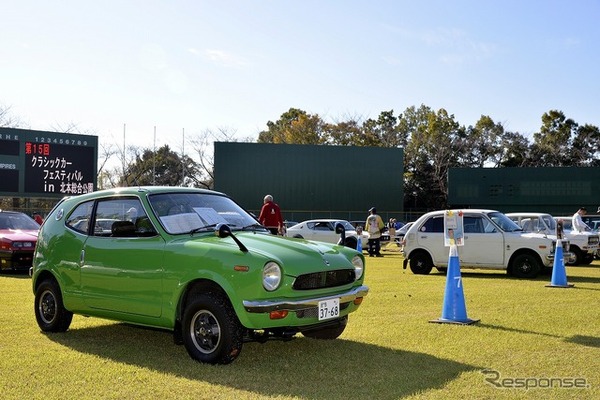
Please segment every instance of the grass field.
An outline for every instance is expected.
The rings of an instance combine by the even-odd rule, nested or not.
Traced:
[[[0,274],[0,399],[318,399],[600,399],[600,261],[585,267],[567,267],[568,280],[576,286],[569,289],[547,288],[551,276],[546,275],[534,280],[516,280],[501,272],[462,271],[468,317],[482,320],[472,326],[428,323],[441,316],[446,277],[438,273],[419,277],[402,268],[402,258],[398,252],[386,252],[382,259],[368,258],[366,284],[372,289],[359,310],[351,315],[348,327],[340,339],[333,341],[316,341],[301,337],[288,342],[246,343],[238,360],[227,366],[208,366],[191,361],[183,347],[174,345],[170,333],[136,327],[99,319],[75,316],[70,330],[62,334],[42,334],[35,323],[30,279],[26,275]]]

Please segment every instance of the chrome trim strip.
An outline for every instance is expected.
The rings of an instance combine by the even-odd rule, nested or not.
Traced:
[[[285,310],[292,311],[304,309],[312,307],[318,307],[318,303],[324,300],[328,300],[336,298],[340,298],[340,303],[344,303],[352,301],[357,298],[367,296],[369,289],[365,284],[346,292],[335,295],[313,298],[295,301],[293,300],[261,301],[256,301],[244,300],[243,304],[247,312],[254,313],[264,313],[279,310]]]

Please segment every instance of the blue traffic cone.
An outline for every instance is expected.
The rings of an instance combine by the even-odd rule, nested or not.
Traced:
[[[450,250],[444,299],[443,304],[442,316],[438,319],[429,322],[442,323],[465,324],[472,324],[479,321],[470,319],[467,316],[460,269],[460,263],[458,255],[458,250],[456,245],[451,245]]]
[[[362,253],[362,238],[360,234],[357,238],[357,243],[356,250]]]
[[[567,282],[566,270],[565,269],[564,263],[562,243],[561,239],[557,240],[555,253],[552,274],[551,279],[551,283],[545,286],[547,287],[568,288],[575,286]]]

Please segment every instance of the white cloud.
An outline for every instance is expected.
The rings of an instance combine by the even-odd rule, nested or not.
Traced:
[[[210,49],[204,50],[204,57],[216,64],[221,66],[239,68],[248,65],[248,62],[242,58],[222,50]]]

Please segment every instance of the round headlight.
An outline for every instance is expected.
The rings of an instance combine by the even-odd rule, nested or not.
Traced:
[[[363,260],[360,256],[356,255],[357,256],[354,256],[352,260],[352,264],[354,265],[355,271],[356,280],[357,280],[361,278],[364,270],[364,265]]]
[[[268,291],[273,291],[277,289],[281,282],[281,276],[282,276],[280,267],[277,263],[273,262],[268,262],[263,269],[263,287]]]

